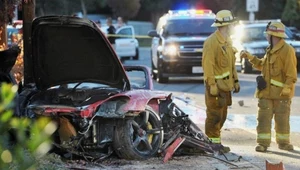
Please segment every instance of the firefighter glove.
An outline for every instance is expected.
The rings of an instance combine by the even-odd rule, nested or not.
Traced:
[[[251,60],[255,57],[247,51],[243,50],[240,52],[240,57],[243,58],[247,58],[245,59]]]
[[[287,86],[284,86],[280,94],[280,96],[288,96],[291,92],[291,88]]]
[[[214,85],[210,85],[210,94],[213,96],[217,96],[218,94],[218,89],[216,84],[212,84]]]
[[[240,89],[240,86],[238,82],[237,81],[234,85],[234,89],[233,93],[239,93]]]

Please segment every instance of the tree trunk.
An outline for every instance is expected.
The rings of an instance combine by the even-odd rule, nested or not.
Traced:
[[[156,28],[156,26],[159,20],[165,13],[165,11],[163,10],[158,10],[160,11],[155,11],[151,13],[151,22],[153,23],[155,30]]]
[[[5,18],[4,21],[0,22],[0,50],[5,50],[7,47],[7,25],[5,21]],[[7,14],[7,0],[4,0],[3,5],[4,3],[4,14]]]
[[[0,28],[0,51],[1,51],[5,49],[6,49],[7,45],[7,25],[5,23],[1,23]]]
[[[35,0],[27,0],[27,2],[24,1],[26,0],[22,0],[22,4],[23,20],[23,40],[24,46],[23,44],[24,52],[24,59],[23,57],[24,63],[24,84],[29,84],[27,83],[33,82],[33,68],[29,67],[28,66],[29,63],[32,63],[32,59],[31,40],[31,25],[35,15]]]

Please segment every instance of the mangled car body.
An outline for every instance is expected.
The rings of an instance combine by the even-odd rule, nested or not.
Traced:
[[[127,159],[144,159],[156,155],[161,149],[166,138],[164,131],[169,126],[163,125],[162,119],[170,110],[171,95],[161,92],[152,90],[152,83],[149,71],[143,67],[123,67],[105,36],[92,21],[75,17],[63,16],[46,16],[35,19],[32,24],[31,41],[32,55],[31,61],[24,67],[25,72],[30,74],[31,80],[24,80],[25,83],[20,91],[20,116],[35,118],[42,116],[47,116],[57,123],[58,127],[54,137],[54,145],[63,151],[93,159],[101,159],[108,156],[115,151],[119,157]],[[130,82],[125,70],[142,70],[145,74],[145,80],[143,86],[137,86]]]

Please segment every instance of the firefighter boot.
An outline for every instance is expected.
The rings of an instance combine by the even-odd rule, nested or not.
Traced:
[[[223,145],[223,149],[222,147],[221,152],[226,153],[230,152],[230,147],[226,146]]]
[[[213,150],[218,151],[222,153],[226,153],[230,152],[230,148],[221,144],[222,143],[212,143]]]
[[[259,152],[266,152],[267,150],[267,146],[261,145],[263,144],[258,144],[255,148],[256,151]]]
[[[289,144],[280,144],[278,145],[279,149],[290,151],[294,150],[293,145]]]

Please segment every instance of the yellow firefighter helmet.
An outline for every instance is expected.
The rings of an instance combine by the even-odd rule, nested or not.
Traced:
[[[227,10],[223,10],[219,11],[216,15],[216,18],[214,23],[210,26],[215,27],[219,27],[224,26],[235,23],[236,22],[236,18],[233,15],[231,11]]]
[[[284,24],[278,21],[273,21],[275,22],[269,22],[266,28],[266,29],[265,33],[271,35],[282,38],[287,38],[287,35],[285,33],[285,28]]]

